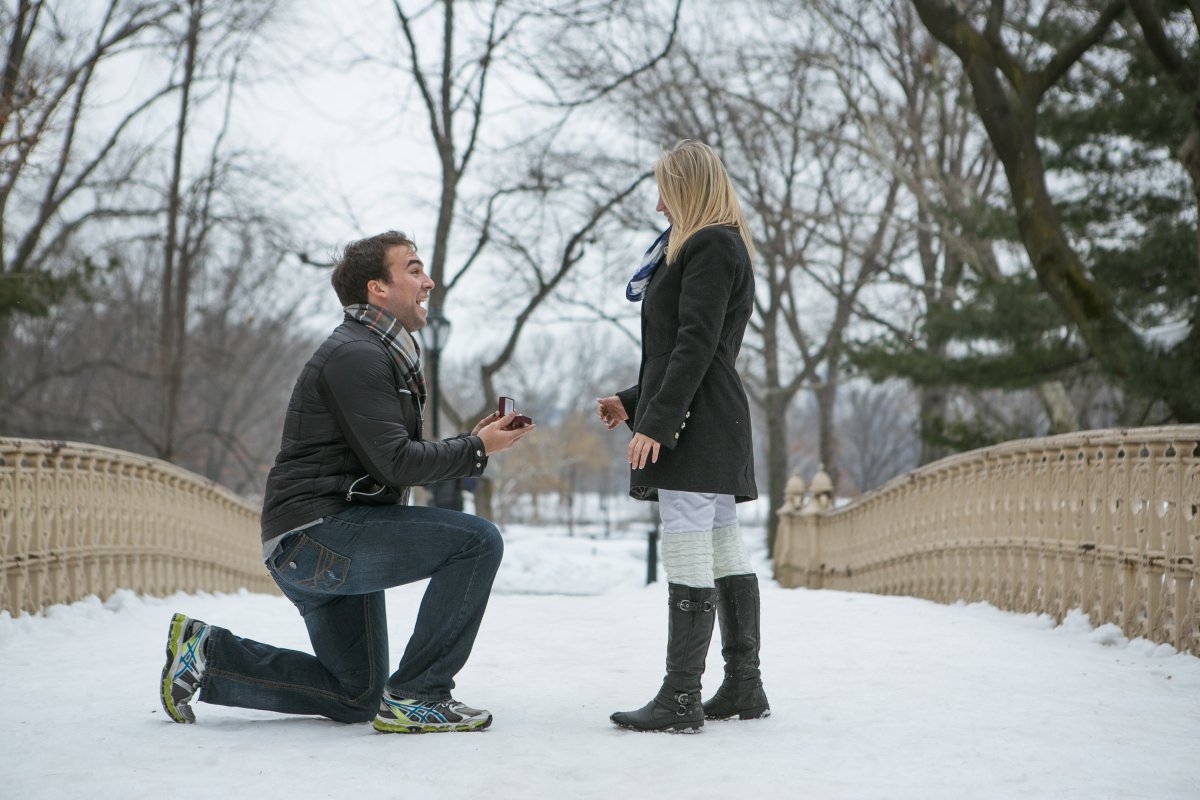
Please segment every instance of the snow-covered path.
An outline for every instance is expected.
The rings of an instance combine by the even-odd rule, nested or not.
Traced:
[[[610,711],[641,706],[661,680],[665,629],[665,585],[639,586],[645,542],[568,540],[515,531],[472,659],[459,677],[456,697],[492,709],[496,722],[483,734],[380,736],[369,727],[198,704],[192,727],[168,723],[155,696],[168,618],[176,609],[262,641],[308,650],[301,618],[283,598],[246,594],[139,598],[130,593],[53,608],[41,617],[0,618],[0,798],[290,798],[600,798],[620,800],[655,797],[874,798],[1200,798],[1200,660],[1090,626],[1079,616],[1056,628],[1050,620],[1003,613],[986,606],[941,606],[916,599],[781,589],[764,579],[764,676],[774,715],[762,721],[709,723],[700,735],[641,734],[617,730],[606,721]],[[405,642],[423,585],[390,592],[389,625],[394,654]],[[719,682],[719,648],[714,640],[705,689]]]

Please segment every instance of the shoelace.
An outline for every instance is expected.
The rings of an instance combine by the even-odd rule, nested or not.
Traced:
[[[208,626],[204,626],[195,634],[184,643],[185,654],[181,661],[181,668],[176,677],[186,674],[198,679],[203,671],[206,660],[203,651],[203,639]]]

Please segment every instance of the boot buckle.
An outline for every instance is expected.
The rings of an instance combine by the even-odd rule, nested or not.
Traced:
[[[704,613],[709,613],[713,611],[715,607],[711,601],[705,600],[701,602],[697,602],[687,599],[681,599],[677,605],[680,610],[686,612],[700,611]]]

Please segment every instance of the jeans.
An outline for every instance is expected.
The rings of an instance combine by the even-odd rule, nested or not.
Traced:
[[[314,714],[349,723],[373,719],[385,688],[396,696],[434,702],[450,697],[456,675],[469,657],[503,553],[503,540],[492,522],[456,511],[414,506],[354,506],[285,539],[266,564],[282,593],[296,605],[306,624],[315,656],[238,637],[226,629],[213,626],[206,649],[206,665],[199,699],[207,703],[297,714]],[[396,670],[390,674],[384,589],[430,578],[409,642]]]

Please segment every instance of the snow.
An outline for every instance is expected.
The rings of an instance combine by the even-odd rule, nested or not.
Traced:
[[[1077,612],[1058,625],[1046,617],[1005,613],[983,604],[943,606],[911,598],[781,589],[771,581],[762,551],[753,554],[763,579],[763,670],[773,715],[766,720],[709,722],[698,736],[620,731],[607,721],[609,712],[639,707],[652,696],[662,675],[665,632],[665,583],[647,586],[645,525],[609,539],[595,531],[568,539],[560,529],[509,525],[504,564],[472,658],[458,679],[456,697],[493,710],[496,723],[483,733],[412,736],[376,734],[369,726],[196,704],[197,725],[169,724],[156,699],[167,625],[176,610],[277,645],[309,650],[302,621],[281,597],[244,593],[140,597],[128,592],[51,608],[44,615],[0,616],[0,798],[159,798],[166,795],[233,800],[328,798],[635,798],[699,796],[761,798],[1200,798],[1200,659],[1142,640],[1129,640],[1111,625],[1094,628]],[[389,592],[389,634],[398,657],[424,585]],[[719,645],[714,636],[705,688],[719,682]]]

